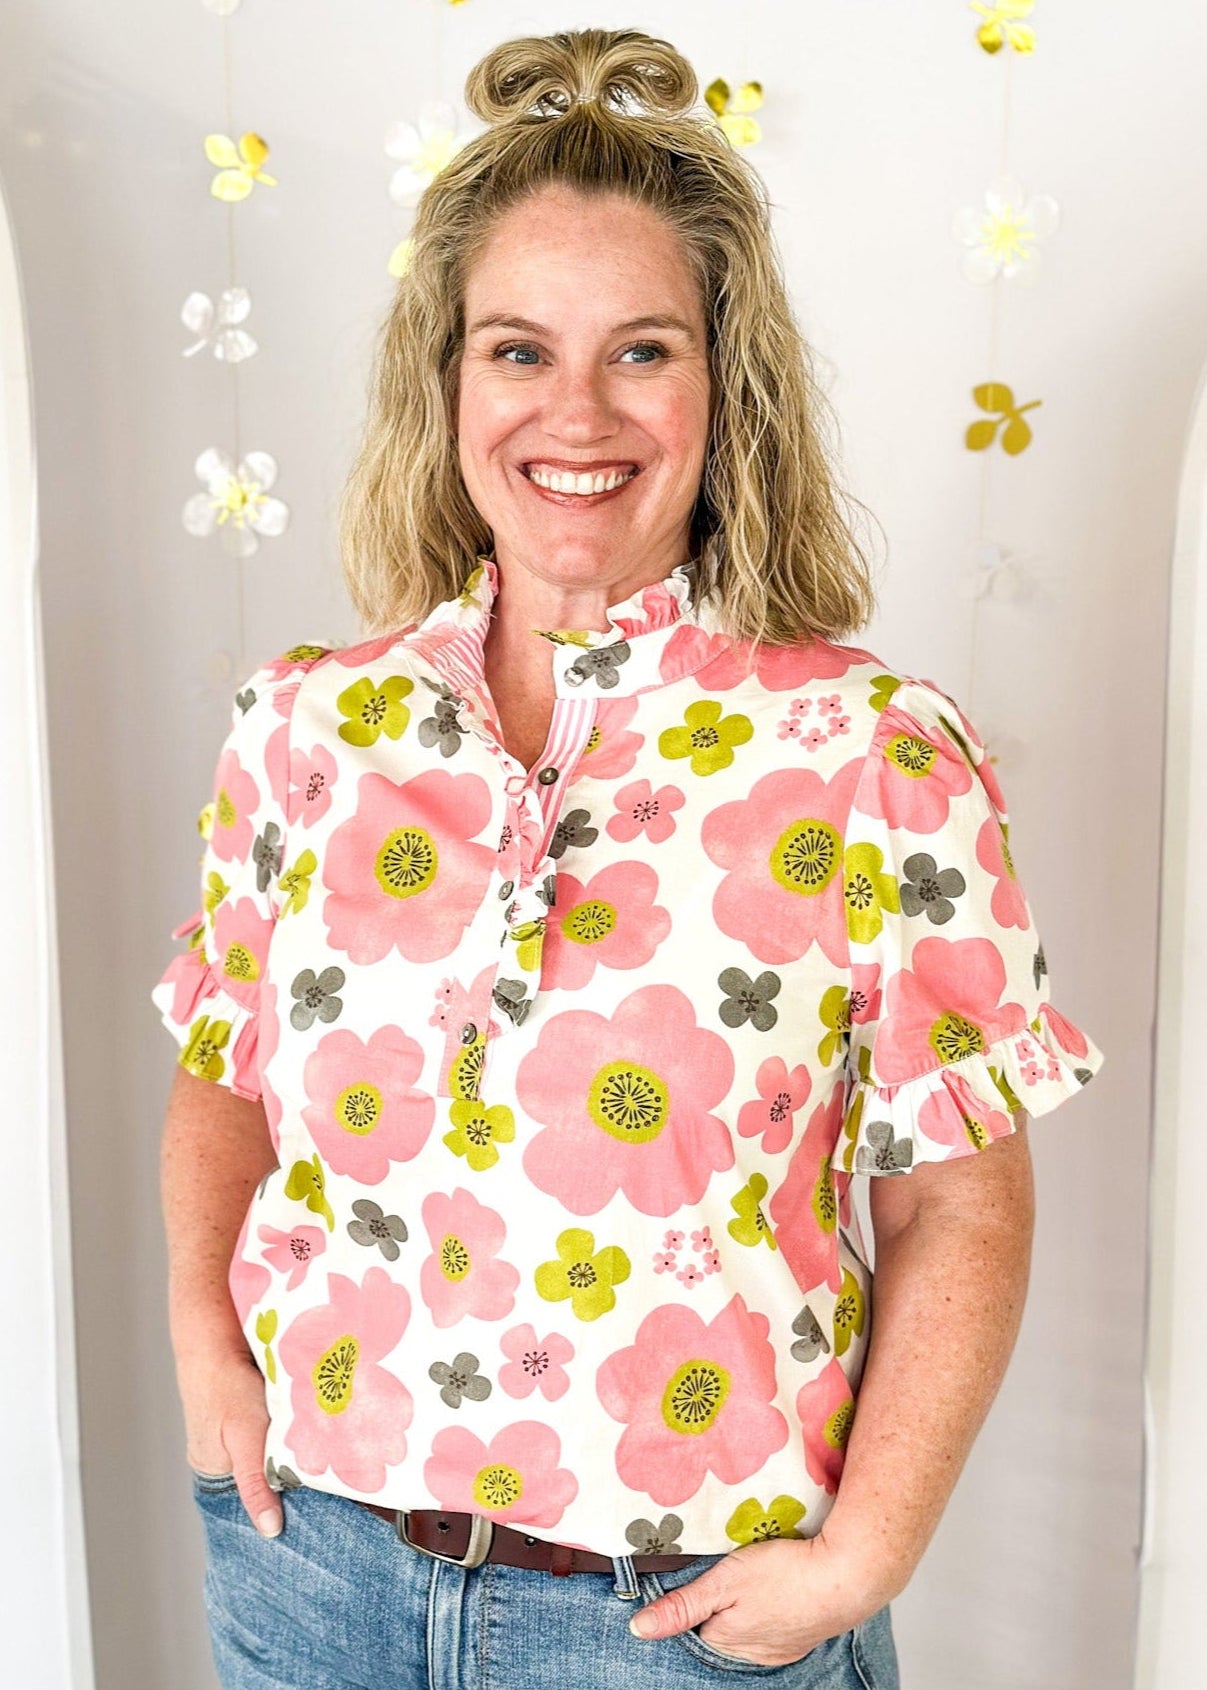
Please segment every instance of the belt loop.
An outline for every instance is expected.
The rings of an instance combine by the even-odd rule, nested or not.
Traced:
[[[551,1557],[549,1571],[553,1576],[569,1576],[573,1571],[574,1552],[572,1547],[553,1541],[550,1545]]]
[[[632,1558],[627,1555],[612,1557],[615,1574],[614,1593],[618,1598],[629,1600],[637,1599],[640,1594]]]

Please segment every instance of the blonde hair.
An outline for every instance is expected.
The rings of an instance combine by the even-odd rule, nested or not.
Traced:
[[[738,638],[788,645],[815,635],[836,640],[865,624],[874,606],[868,563],[840,509],[840,495],[828,466],[824,435],[834,416],[813,375],[811,354],[788,303],[762,181],[709,116],[691,114],[699,84],[687,60],[669,43],[635,30],[585,29],[506,41],[487,53],[466,78],[465,103],[488,127],[464,144],[424,191],[416,212],[411,260],[381,331],[363,439],[340,501],[340,539],[345,579],[368,633],[378,634],[421,620],[438,602],[459,593],[478,556],[491,551],[492,533],[471,501],[459,467],[455,423],[467,275],[502,214],[535,191],[558,184],[586,194],[619,193],[649,208],[676,233],[700,288],[708,334],[712,403],[710,437],[689,533],[701,592],[713,595],[722,627]]]

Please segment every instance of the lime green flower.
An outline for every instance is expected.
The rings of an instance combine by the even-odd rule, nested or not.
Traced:
[[[449,1079],[449,1090],[456,1098],[467,1101],[478,1099],[485,1054],[485,1035],[479,1032],[470,1044],[459,1046],[450,1064]]]
[[[665,729],[659,737],[659,752],[668,759],[690,758],[692,773],[699,775],[709,775],[731,765],[734,759],[733,747],[746,743],[753,737],[753,727],[748,717],[741,715],[722,717],[722,704],[717,700],[701,699],[688,706],[685,712],[685,726]]]
[[[847,989],[838,984],[827,989],[822,998],[819,1008],[819,1018],[827,1031],[818,1047],[819,1060],[827,1066],[836,1058],[846,1039],[850,1028],[850,995]]]
[[[289,913],[299,913],[306,905],[310,891],[311,877],[317,868],[317,859],[313,851],[306,849],[299,856],[295,864],[283,872],[278,880],[278,886],[286,894],[280,913],[282,918]]]
[[[276,1383],[276,1364],[271,1345],[276,1334],[278,1323],[277,1310],[265,1310],[256,1317],[255,1330],[257,1338],[265,1347],[265,1375],[269,1383]]]
[[[317,1152],[310,1161],[300,1160],[294,1163],[290,1171],[284,1190],[286,1196],[292,1199],[305,1201],[307,1209],[325,1218],[329,1232],[335,1230],[335,1217],[325,1194],[325,1174]]]
[[[849,939],[854,943],[869,944],[881,933],[884,912],[898,913],[900,909],[898,884],[892,874],[883,871],[883,853],[879,847],[869,842],[859,842],[847,847],[844,853],[844,898]]]
[[[872,709],[878,713],[887,706],[896,690],[901,686],[900,678],[890,675],[879,675],[872,678],[869,702]]]
[[[212,871],[207,876],[206,887],[203,897],[203,904],[206,914],[212,918],[214,912],[220,903],[228,896],[230,888],[217,871]]]
[[[454,1129],[444,1135],[443,1141],[456,1155],[465,1156],[472,1171],[483,1171],[498,1162],[498,1144],[513,1142],[515,1133],[513,1112],[505,1105],[485,1106],[478,1100],[457,1100],[450,1105],[450,1119]]]
[[[585,1229],[571,1228],[560,1233],[557,1239],[558,1260],[543,1262],[535,1271],[534,1280],[539,1295],[547,1301],[560,1301],[570,1297],[574,1315],[581,1320],[593,1320],[615,1307],[614,1287],[630,1277],[631,1264],[625,1252],[617,1246],[606,1246],[596,1253],[594,1235]]]
[[[858,1335],[863,1333],[865,1323],[866,1307],[864,1294],[850,1270],[845,1268],[834,1312],[834,1352],[837,1357],[846,1353],[853,1334]]]
[[[760,1204],[768,1189],[768,1182],[763,1174],[755,1172],[731,1203],[739,1218],[727,1222],[727,1231],[741,1244],[751,1246],[764,1242],[773,1250],[779,1248],[763,1214]]]
[[[177,1059],[179,1065],[200,1078],[217,1082],[225,1071],[225,1061],[220,1053],[230,1039],[231,1025],[229,1021],[213,1020],[204,1015],[192,1023],[188,1038]]]
[[[336,701],[340,713],[350,719],[339,727],[339,737],[351,745],[366,746],[374,744],[382,733],[395,740],[402,736],[410,719],[410,709],[401,701],[413,691],[414,682],[403,676],[390,676],[378,687],[369,676],[363,676],[341,692]]]
[[[804,1535],[796,1530],[797,1525],[807,1512],[805,1505],[791,1495],[778,1495],[765,1509],[757,1498],[749,1498],[739,1505],[726,1524],[726,1535],[734,1542],[740,1545],[777,1538],[799,1538]]]
[[[527,973],[534,973],[540,969],[546,923],[543,917],[517,925],[510,937],[516,942],[516,961],[520,969]]]

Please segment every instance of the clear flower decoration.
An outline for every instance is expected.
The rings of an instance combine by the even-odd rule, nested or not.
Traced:
[[[249,314],[251,307],[250,295],[244,288],[227,288],[220,294],[216,309],[211,296],[199,291],[191,292],[182,306],[181,321],[199,338],[182,352],[186,358],[209,347],[217,359],[235,364],[254,355],[259,346],[251,334],[240,326]]]
[[[1021,555],[992,540],[976,542],[972,548],[971,567],[963,579],[961,596],[969,600],[990,600],[1001,603],[1017,602],[1030,596],[1035,580]]]
[[[240,8],[242,0],[202,0],[203,7],[219,17],[226,17],[231,15]]]
[[[236,466],[230,454],[214,447],[202,452],[195,461],[195,472],[207,490],[186,500],[182,518],[186,531],[197,537],[207,537],[217,528],[222,548],[234,557],[249,557],[259,550],[260,537],[280,536],[288,524],[289,508],[282,500],[265,496],[276,480],[277,464],[272,456],[263,452],[248,452]]]
[[[424,101],[415,123],[397,122],[386,132],[385,147],[386,154],[399,164],[389,183],[389,196],[396,204],[406,207],[415,205],[423,191],[470,137],[468,133],[458,133],[456,111],[448,101]]]
[[[962,207],[953,218],[952,235],[967,248],[961,268],[966,279],[978,285],[993,282],[999,275],[1008,281],[1016,276],[1027,284],[1035,280],[1039,270],[1038,242],[1054,234],[1059,222],[1059,205],[1051,196],[1037,195],[1025,201],[1022,187],[1013,177],[1004,177],[986,193],[983,207]]]

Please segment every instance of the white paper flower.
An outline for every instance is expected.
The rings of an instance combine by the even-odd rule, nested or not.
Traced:
[[[421,106],[416,123],[398,122],[390,127],[385,140],[385,152],[400,164],[389,184],[390,197],[396,204],[406,207],[415,205],[423,191],[470,137],[468,133],[457,133],[457,112],[446,101],[427,101]]]
[[[277,464],[271,454],[249,451],[236,466],[229,453],[212,447],[198,455],[194,470],[208,490],[186,500],[182,520],[187,533],[204,538],[218,529],[222,548],[235,557],[249,557],[259,549],[259,536],[279,536],[288,525],[289,509],[281,499],[265,497],[268,489],[276,482]]]
[[[959,581],[959,596],[967,601],[990,600],[1000,603],[1017,602],[1031,597],[1036,584],[1035,576],[1025,556],[992,540],[974,542],[970,550],[969,567]]]
[[[182,306],[181,321],[199,338],[183,351],[183,356],[191,356],[209,346],[216,358],[231,363],[236,363],[255,355],[259,346],[249,332],[237,326],[245,320],[251,309],[250,296],[245,288],[227,288],[220,294],[217,309],[208,294],[199,291],[191,292]]]
[[[224,17],[231,15],[238,10],[242,0],[202,0],[203,6],[217,16]]]
[[[1029,283],[1035,279],[1039,269],[1038,242],[1054,233],[1059,223],[1059,205],[1051,196],[1039,195],[1024,201],[1023,190],[1014,178],[1004,178],[986,193],[983,208],[965,207],[956,213],[952,227],[953,237],[967,248],[962,266],[964,277],[975,284],[991,283],[1000,275],[1007,280],[1017,277]]]

